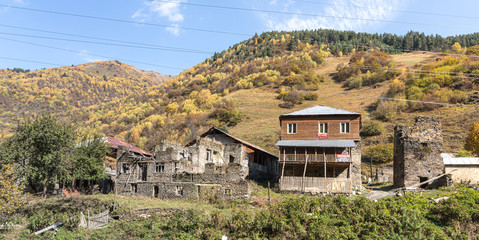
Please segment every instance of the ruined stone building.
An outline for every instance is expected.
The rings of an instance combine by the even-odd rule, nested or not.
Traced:
[[[417,117],[414,127],[402,126],[396,126],[394,130],[395,134],[394,139],[394,164],[393,162],[394,174],[393,179],[395,187],[405,187],[420,183],[443,174],[444,166],[441,156],[443,141],[441,126],[439,119],[431,117]],[[443,184],[442,179],[439,179],[429,184],[431,186],[438,186]],[[426,187],[426,184],[421,187]]]
[[[361,125],[361,114],[344,110],[320,105],[279,116],[281,131],[281,138],[277,143],[280,153],[279,186],[281,191],[293,191],[319,193],[350,193],[352,189],[361,187],[361,143],[359,134]]]
[[[209,196],[218,194],[235,197],[244,197],[250,194],[248,179],[259,180],[277,180],[278,163],[277,157],[259,147],[235,137],[217,128],[212,128],[185,146],[163,142],[155,150],[152,156],[140,156],[130,154],[125,147],[120,149],[117,166],[117,188],[119,194],[137,194],[162,198],[180,198]]]

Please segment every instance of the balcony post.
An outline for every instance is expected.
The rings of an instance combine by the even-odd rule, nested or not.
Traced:
[[[323,153],[324,167],[324,176],[325,180],[327,178],[327,174],[326,169],[327,171],[326,164],[326,160],[325,149],[323,146]]]
[[[283,163],[281,177],[280,181],[282,180],[283,180],[284,173],[285,167],[285,162],[286,156],[285,151],[285,147],[282,147],[283,151]],[[282,187],[282,183],[280,182],[280,190]]]
[[[307,149],[305,146],[305,162],[303,174],[302,179],[302,192],[306,191],[305,190],[305,182],[304,184],[306,171],[308,160]]]

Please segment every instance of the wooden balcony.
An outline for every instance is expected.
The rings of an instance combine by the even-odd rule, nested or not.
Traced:
[[[307,156],[309,162],[338,162],[338,160],[337,155],[338,154],[324,154],[326,155],[320,154],[285,154],[280,156],[279,162],[285,161],[288,162],[305,162]],[[347,161],[347,159],[343,159],[343,160],[339,162],[351,162],[351,160]]]
[[[295,191],[317,193],[351,193],[351,178],[335,178],[313,177],[305,177],[303,185],[303,177],[299,176],[283,176],[280,180],[280,191]]]

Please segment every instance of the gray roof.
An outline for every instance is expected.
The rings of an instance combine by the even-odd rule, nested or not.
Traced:
[[[321,105],[317,105],[317,106],[312,107],[297,111],[294,112],[281,115],[282,116],[305,116],[324,115],[360,115],[362,114],[345,110],[330,107]]]
[[[276,143],[277,147],[278,146],[303,147],[355,147],[355,144],[353,140],[281,140]]]
[[[479,158],[477,157],[454,157],[452,154],[448,153],[441,153],[441,158],[442,156],[444,165],[479,165]]]

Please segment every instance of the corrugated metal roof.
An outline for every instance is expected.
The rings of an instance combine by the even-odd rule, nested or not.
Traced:
[[[104,137],[105,142],[108,142],[111,147],[117,149],[119,145],[124,146],[125,146],[130,149],[129,150],[133,152],[138,153],[149,156],[152,156],[153,154],[143,150],[135,146],[125,142],[119,139],[112,137]]]
[[[297,111],[294,112],[281,115],[282,116],[304,116],[323,115],[360,115],[362,114],[345,110],[330,107],[321,105],[317,105],[317,106],[312,107]]]
[[[444,165],[479,165],[479,158],[477,157],[454,157],[452,154],[448,153],[441,153],[441,158],[442,156]]]
[[[279,140],[276,145],[279,146],[302,147],[355,147],[355,144],[353,140]]]

